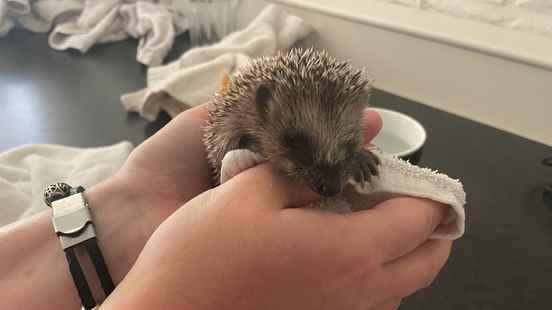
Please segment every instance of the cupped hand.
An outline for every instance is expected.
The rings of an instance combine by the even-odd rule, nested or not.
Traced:
[[[207,163],[205,149],[202,141],[204,133],[203,127],[207,117],[207,103],[186,111],[175,118],[153,136],[138,146],[131,154],[117,176],[125,181],[134,195],[139,196],[141,201],[148,203],[157,209],[164,208],[168,214],[172,213],[176,208],[195,196],[211,187],[211,171]]]
[[[202,140],[203,134],[203,125],[207,117],[207,105],[203,105],[183,112],[154,135],[133,150],[126,162],[116,175],[88,190],[86,196],[93,213],[98,239],[113,278],[116,283],[120,282],[132,265],[149,237],[158,226],[165,219],[180,206],[192,198],[211,187],[211,177]]]
[[[398,198],[386,201],[374,209],[343,215],[314,209],[296,208],[318,198],[315,194],[284,177],[271,164],[263,164],[245,171],[219,187],[207,191],[188,202],[163,222],[151,237],[134,266],[125,279],[102,306],[102,310],[127,308],[138,309],[195,309],[200,310],[223,309],[317,309],[395,309],[401,299],[430,284],[448,258],[451,241],[427,240],[444,215],[444,207],[436,202],[413,198]]]
[[[115,282],[119,282],[130,268],[147,240],[160,223],[181,206],[194,197],[212,187],[211,172],[207,162],[203,139],[203,127],[208,115],[207,103],[182,113],[154,135],[136,148],[116,175],[103,183],[87,191],[88,200],[96,219],[97,234],[114,278]],[[365,141],[370,141],[381,128],[381,119],[375,111],[366,111],[364,120]]]
[[[207,118],[207,103],[182,113],[156,134],[136,148],[132,153],[118,175],[125,183],[130,184],[129,188],[136,196],[140,196],[140,200],[152,205],[163,206],[169,214],[173,212],[176,208],[212,186],[212,173],[207,163],[205,149],[203,143],[203,126]],[[363,121],[363,128],[365,141],[371,141],[382,127],[382,121],[377,112],[366,109]]]

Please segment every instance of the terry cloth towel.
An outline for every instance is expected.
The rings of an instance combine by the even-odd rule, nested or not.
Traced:
[[[72,185],[81,185],[87,188],[115,174],[123,164],[133,148],[131,142],[122,142],[114,145],[95,148],[78,148],[54,145],[42,144],[22,146],[7,151],[0,154],[0,226],[4,225],[39,212],[47,208],[42,199],[44,187],[56,182],[66,182]]]
[[[188,29],[190,18],[183,13],[188,8],[179,0],[101,0],[39,0],[35,1],[23,0],[0,0],[0,36],[7,33],[16,23],[28,30],[35,32],[47,32],[55,26],[49,37],[49,45],[55,49],[62,50],[73,48],[85,53],[95,44],[117,41],[131,37],[139,39],[137,60],[146,65],[160,65],[173,44],[174,37]]]
[[[270,5],[244,29],[229,35],[220,42],[210,46],[195,48],[183,54],[180,59],[167,65],[148,69],[148,77],[147,88],[134,93],[123,95],[121,99],[124,106],[127,110],[137,112],[149,121],[154,121],[160,111],[164,110],[173,117],[188,108],[206,102],[217,90],[224,75],[235,72],[239,67],[247,63],[253,58],[274,55],[278,50],[288,49],[299,40],[311,33],[313,29],[300,18],[284,12],[279,6]]]
[[[443,221],[432,234],[431,239],[459,239],[465,232],[465,214],[464,207],[466,200],[466,195],[459,180],[454,180],[445,175],[426,168],[421,168],[393,156],[377,152],[381,162],[379,169],[379,175],[363,186],[350,180],[350,185],[343,191],[343,197],[328,199],[311,205],[311,207],[322,208],[341,213],[370,208],[387,199],[398,196],[410,196],[430,199],[447,205],[449,209]],[[232,150],[226,154],[222,162],[221,175],[221,184],[239,173],[262,162],[263,158],[259,155],[246,149]]]

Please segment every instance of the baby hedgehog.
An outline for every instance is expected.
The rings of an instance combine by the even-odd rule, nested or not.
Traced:
[[[339,195],[350,178],[362,183],[370,180],[371,175],[377,175],[378,158],[363,147],[362,115],[367,106],[371,87],[362,70],[355,69],[348,63],[337,60],[326,53],[309,49],[294,49],[287,53],[281,53],[275,56],[256,59],[232,77],[227,89],[214,97],[211,103],[204,142],[206,146],[209,161],[213,168],[215,181],[219,182],[222,159],[231,150],[244,148],[260,154],[265,159],[278,165],[283,172],[308,184],[312,190],[326,197]]]

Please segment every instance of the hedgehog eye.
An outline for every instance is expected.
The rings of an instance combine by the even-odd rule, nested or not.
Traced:
[[[305,146],[305,144],[309,144],[309,137],[304,133],[298,130],[289,128],[291,129],[289,129],[284,130],[282,137],[284,146],[291,149],[299,149]]]
[[[303,147],[305,146],[305,141],[304,137],[298,136],[285,136],[284,139],[284,144],[288,149],[293,150],[299,150]]]
[[[311,138],[305,133],[295,129],[288,129],[283,132],[282,138],[282,144],[284,148],[286,148],[289,153],[290,159],[298,163],[305,165],[311,164],[313,161],[313,156],[314,152],[313,147],[313,142]]]
[[[268,85],[262,84],[257,87],[257,89],[255,95],[255,101],[257,109],[260,115],[264,117],[268,113],[269,109],[270,103],[272,100],[272,91]]]

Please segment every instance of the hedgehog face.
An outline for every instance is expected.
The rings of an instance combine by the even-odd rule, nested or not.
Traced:
[[[294,99],[265,84],[262,84],[256,88],[255,103],[260,122],[256,128],[261,128],[258,141],[264,157],[279,165],[286,174],[296,177],[309,185],[312,190],[323,196],[330,197],[338,195],[342,190],[352,173],[352,159],[361,148],[362,140],[359,135],[360,129],[360,119],[358,111],[359,104],[350,104],[341,105],[321,100],[317,100],[317,96],[310,96],[310,101],[304,100],[302,105],[291,104]],[[274,97],[275,92],[280,95]]]
[[[279,138],[279,143],[282,149],[279,158],[275,161],[280,163],[281,168],[289,175],[297,177],[304,182],[314,191],[325,197],[332,197],[338,195],[343,189],[351,174],[350,162],[355,153],[354,149],[361,143],[351,142],[335,146],[321,144],[317,141],[316,137],[312,136],[306,131],[294,128],[288,128],[282,132]]]

